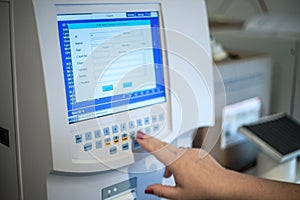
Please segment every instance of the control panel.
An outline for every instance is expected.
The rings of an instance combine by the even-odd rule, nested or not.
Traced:
[[[92,127],[90,122],[73,124],[71,133],[73,138],[72,141],[73,150],[72,161],[74,164],[79,163],[98,163],[104,165],[109,168],[116,168],[121,166],[115,163],[123,159],[123,164],[129,164],[133,162],[134,157],[134,153],[138,153],[142,150],[136,139],[137,132],[141,131],[147,134],[161,138],[168,134],[170,126],[166,112],[164,109],[156,109],[156,111],[151,113],[139,115],[129,116],[124,113],[122,118],[119,114],[117,119],[110,116],[106,119],[105,117],[99,118]]]

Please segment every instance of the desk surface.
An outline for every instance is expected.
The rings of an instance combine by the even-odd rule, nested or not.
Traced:
[[[296,177],[294,181],[292,182],[300,184],[300,158],[298,158],[297,162]],[[256,167],[252,167],[254,168],[251,168],[245,172],[245,173],[250,175],[257,176]]]

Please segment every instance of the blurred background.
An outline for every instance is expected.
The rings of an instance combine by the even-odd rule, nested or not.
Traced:
[[[296,155],[291,163],[282,163],[273,159],[262,159],[262,148],[241,134],[238,129],[241,125],[257,121],[264,117],[279,113],[284,113],[290,116],[299,124],[300,118],[300,13],[300,0],[206,0],[210,29],[213,58],[223,80],[226,94],[226,104],[216,125],[223,128],[222,135],[212,151],[215,158],[226,167],[235,170],[275,179],[297,182],[300,180],[299,160]],[[200,129],[194,141],[194,146],[200,147],[205,139],[206,134],[215,130]]]

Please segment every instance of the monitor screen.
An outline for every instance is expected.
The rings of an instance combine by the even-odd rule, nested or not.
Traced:
[[[70,124],[72,123],[134,109],[165,102],[166,98],[165,73],[164,71],[165,61],[163,53],[163,34],[161,30],[162,27],[159,10],[155,10],[119,11],[116,9],[110,12],[104,11],[97,11],[81,13],[60,13],[57,15],[60,44],[68,113],[68,120]]]

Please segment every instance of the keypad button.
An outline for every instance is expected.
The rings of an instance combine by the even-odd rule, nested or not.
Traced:
[[[123,142],[127,140],[128,140],[128,135],[129,134],[126,133],[122,134],[122,140]]]
[[[86,143],[88,144],[84,144],[84,151],[88,151],[92,150],[92,143]]]
[[[107,127],[103,129],[103,132],[105,136],[110,135],[110,131],[109,127]]]
[[[150,118],[149,117],[145,117],[144,119],[144,123],[145,125],[149,125],[150,123]]]
[[[162,121],[164,121],[164,114],[160,114],[159,116],[159,120]]]
[[[132,149],[135,150],[139,148],[140,148],[140,146],[138,142],[136,141],[138,140],[133,140]]]
[[[150,127],[146,127],[145,130],[146,135],[147,134],[151,134],[151,130]]]
[[[152,117],[152,123],[156,123],[157,121],[157,117],[158,116],[154,115]]]
[[[86,132],[85,135],[85,140],[88,141],[92,139],[92,132]]]
[[[111,138],[105,138],[105,140],[104,141],[106,146],[110,145],[111,143]]]
[[[129,124],[129,129],[131,129],[135,128],[135,124],[134,121],[130,121]]]
[[[153,131],[155,132],[159,130],[159,125],[157,124],[155,125],[153,125]]]
[[[113,127],[112,125],[112,133],[114,134],[119,132],[119,130],[118,125],[114,125]]]
[[[101,131],[99,130],[95,130],[94,133],[94,137],[96,138],[100,138],[101,136]]]
[[[96,149],[98,149],[102,148],[102,141],[100,140],[98,141],[96,141]]]
[[[129,144],[127,143],[123,144],[122,145],[122,150],[124,151],[129,150]]]
[[[111,155],[118,153],[117,152],[117,147],[115,146],[111,147],[109,150]]]
[[[83,142],[82,141],[82,134],[79,134],[75,136],[75,140],[76,144]]]
[[[119,142],[119,136],[114,136],[113,139],[113,141],[115,144]]]
[[[136,137],[136,132],[135,131],[131,131],[130,133],[130,137],[131,139],[135,139]]]
[[[121,126],[121,131],[126,131],[127,127],[126,128],[126,123],[122,123]]]
[[[142,120],[143,119],[138,119],[137,122],[137,126],[141,127],[143,125]]]

